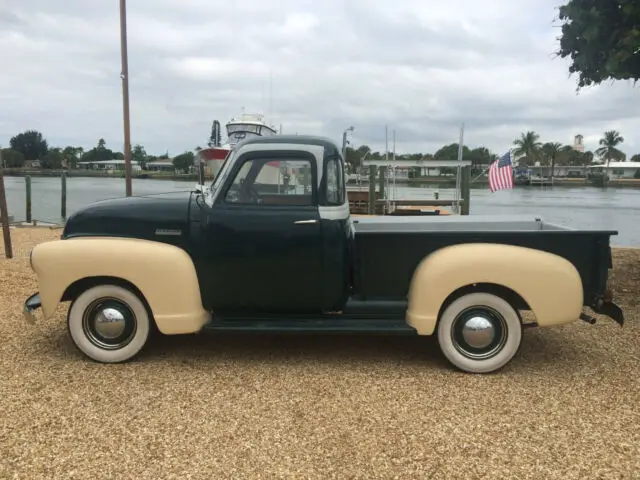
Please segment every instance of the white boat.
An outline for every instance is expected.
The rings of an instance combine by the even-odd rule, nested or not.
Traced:
[[[262,114],[249,114],[243,113],[238,117],[232,118],[226,125],[226,135],[227,137],[226,142],[218,146],[210,146],[198,152],[199,159],[205,163],[206,171],[207,176],[215,176],[221,167],[228,154],[237,143],[251,136],[267,136],[279,134],[276,127],[267,123]]]

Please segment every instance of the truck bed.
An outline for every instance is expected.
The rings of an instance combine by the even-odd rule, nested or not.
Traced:
[[[534,248],[556,254],[569,260],[577,269],[581,277],[584,289],[585,305],[591,305],[596,295],[602,295],[605,289],[608,271],[612,266],[610,243],[610,235],[616,235],[617,231],[579,230],[544,222],[540,217],[470,215],[466,216],[432,217],[400,217],[386,216],[354,219],[355,239],[355,287],[360,297],[364,299],[384,298],[401,300],[405,298],[414,269],[425,256],[438,249],[457,244],[468,243],[497,243]]]

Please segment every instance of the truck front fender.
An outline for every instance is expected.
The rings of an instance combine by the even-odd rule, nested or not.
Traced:
[[[195,333],[210,319],[210,314],[203,309],[197,274],[190,256],[182,249],[172,245],[147,240],[112,237],[85,237],[47,242],[37,245],[31,252],[31,265],[38,278],[42,309],[45,319],[53,315],[67,288],[76,282],[99,277],[110,277],[123,280],[133,285],[140,291],[148,305],[161,333],[170,334]]]
[[[427,256],[416,268],[410,286],[408,299],[407,322],[423,335],[431,335],[435,330],[442,305],[452,293],[461,288],[478,284],[492,284],[508,288],[518,294],[529,306],[535,315],[539,326],[557,325],[573,322],[579,318],[583,305],[583,289],[581,277],[573,264],[560,256],[539,250],[511,245],[470,243],[442,248]]]

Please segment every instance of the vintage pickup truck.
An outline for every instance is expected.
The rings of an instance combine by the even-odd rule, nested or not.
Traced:
[[[29,321],[35,321],[35,309],[41,307],[45,318],[51,317],[60,303],[69,301],[68,328],[72,341],[87,357],[104,363],[125,362],[139,353],[154,330],[167,335],[196,333],[202,330],[436,335],[445,358],[460,370],[476,373],[494,372],[509,362],[518,351],[525,326],[555,326],[579,320],[596,321],[582,309],[586,306],[623,324],[623,315],[607,286],[608,271],[612,266],[609,238],[618,232],[570,230],[532,218],[465,216],[434,217],[350,216],[343,159],[337,145],[325,137],[282,135],[244,140],[231,153],[211,185],[184,192],[120,198],[93,203],[72,215],[67,221],[60,240],[38,244],[30,254],[31,267],[39,280],[39,291],[25,301],[24,314]],[[536,321],[525,323],[521,314],[525,309],[533,312]]]

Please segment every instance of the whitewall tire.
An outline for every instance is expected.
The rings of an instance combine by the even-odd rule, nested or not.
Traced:
[[[465,295],[454,300],[444,311],[439,321],[437,329],[438,342],[444,355],[451,364],[463,371],[471,373],[487,373],[495,371],[506,365],[518,351],[521,344],[523,327],[519,314],[507,301],[493,294],[476,292]]]
[[[68,312],[68,328],[72,341],[81,352],[93,360],[104,363],[116,363],[128,361],[138,354],[147,342],[151,327],[151,320],[145,305],[139,297],[130,290],[116,285],[106,284],[89,288],[74,300]]]

